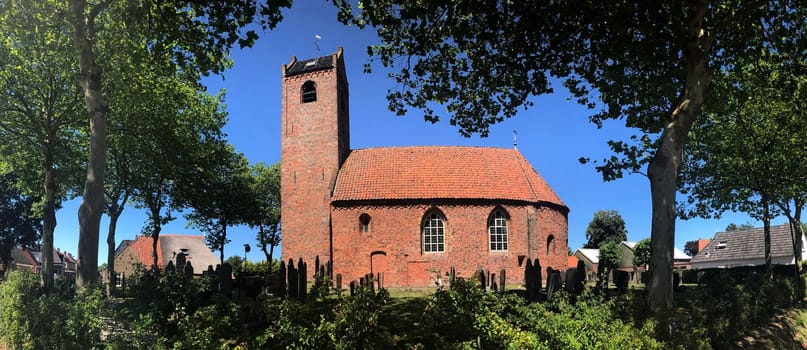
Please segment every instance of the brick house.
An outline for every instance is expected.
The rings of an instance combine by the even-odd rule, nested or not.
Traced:
[[[290,64],[282,66],[282,108],[281,215],[283,234],[282,260],[304,258],[312,268],[315,257],[332,262],[334,275],[341,274],[346,282],[369,273],[380,275],[386,287],[423,287],[434,285],[436,277],[446,273],[453,267],[459,276],[468,277],[481,268],[495,273],[505,268],[508,284],[521,284],[526,259],[539,259],[542,266],[565,270],[567,263],[567,207],[517,149],[438,146],[414,147],[389,147],[351,150],[349,142],[348,86],[341,47],[334,55],[298,61],[293,56]]]

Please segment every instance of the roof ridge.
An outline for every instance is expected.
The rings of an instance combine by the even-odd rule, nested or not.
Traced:
[[[453,145],[410,145],[406,146],[383,146],[360,148],[354,148],[350,151],[362,151],[366,150],[387,149],[395,149],[432,148],[455,148],[478,149],[486,149],[507,150],[511,150],[511,148],[504,147],[488,146],[475,146]]]
[[[520,153],[517,149],[513,149],[513,154],[516,158],[517,163],[518,163],[521,170],[533,196],[536,200],[537,201],[539,197],[536,192],[531,180],[530,180],[529,176],[524,168],[524,165],[522,161],[523,157],[519,157]]]

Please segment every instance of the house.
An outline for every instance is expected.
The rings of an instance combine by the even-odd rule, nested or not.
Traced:
[[[593,279],[595,278],[599,263],[599,249],[589,248],[580,248],[575,251],[574,256],[581,261],[583,261],[587,271],[587,279]]]
[[[741,229],[724,232],[717,232],[712,240],[691,260],[692,269],[727,268],[742,266],[765,265],[764,242],[764,228],[759,228]],[[773,265],[785,265],[794,264],[793,243],[789,224],[770,226],[771,240],[771,256]],[[802,257],[807,257],[807,242],[802,236]]]
[[[646,266],[634,266],[635,247],[638,242],[623,241],[619,243],[620,259],[617,270],[629,272],[633,281],[638,281],[639,274],[646,271]],[[588,275],[591,277],[596,274],[599,262],[599,249],[581,248],[576,251],[574,256],[581,260],[585,263]],[[691,258],[682,251],[677,248],[673,248],[674,252],[673,256],[675,269],[688,269]]]
[[[304,259],[312,270],[316,257],[332,264],[334,277],[340,274],[345,281],[356,280],[369,273],[379,277],[387,287],[424,287],[434,285],[436,277],[453,269],[460,276],[471,276],[478,270],[505,271],[508,284],[522,284],[525,259],[538,260],[542,266],[563,269],[567,266],[567,217],[569,209],[517,149],[439,146],[350,149],[348,85],[342,48],[336,54],[299,61],[293,56],[289,64],[282,66],[281,155],[281,213],[283,232],[282,261]]]
[[[200,275],[210,267],[214,268],[221,263],[214,253],[207,247],[204,236],[173,234],[161,234],[158,239],[157,246],[158,267],[162,269],[170,262],[177,264],[176,258],[180,255],[184,255],[186,261],[192,264],[194,275]],[[152,237],[148,236],[138,236],[133,240],[123,240],[118,246],[114,254],[115,268],[118,284],[122,283],[136,271],[138,265],[148,268],[153,265]]]
[[[39,273],[42,268],[42,254],[39,248],[28,249],[16,246],[11,251],[11,268],[28,270],[35,273]],[[53,250],[53,273],[55,278],[63,278],[74,279],[76,272],[76,261],[70,253],[57,248]]]

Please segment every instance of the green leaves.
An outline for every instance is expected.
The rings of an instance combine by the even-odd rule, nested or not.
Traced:
[[[627,233],[624,220],[618,212],[614,210],[600,210],[595,213],[593,218],[586,230],[586,236],[588,241],[583,248],[599,248],[603,243],[612,242],[618,243],[627,239]]]

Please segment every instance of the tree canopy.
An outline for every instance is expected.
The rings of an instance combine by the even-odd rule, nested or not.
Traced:
[[[636,243],[634,247],[634,257],[633,264],[636,266],[643,266],[649,264],[651,260],[651,254],[652,252],[651,247],[651,243],[650,239],[646,238]]]
[[[26,196],[19,192],[13,184],[16,180],[13,174],[0,174],[0,262],[3,266],[4,272],[9,270],[11,258],[11,252],[14,247],[27,248],[34,247],[40,238],[42,227],[41,218],[34,213],[34,205],[39,199],[31,196]]]
[[[29,195],[41,199],[41,203],[37,203],[43,217],[42,246],[43,256],[42,283],[47,289],[53,284],[53,275],[48,272],[53,270],[53,243],[56,224],[56,210],[62,201],[75,195],[80,187],[80,169],[86,158],[81,155],[86,128],[81,110],[81,94],[75,84],[76,69],[72,56],[74,51],[69,42],[63,39],[67,24],[63,18],[56,18],[55,14],[66,10],[65,4],[57,1],[14,0],[0,3],[0,89],[4,94],[4,98],[0,99],[0,138],[5,141],[0,146],[0,156],[17,176],[14,186]]]
[[[599,248],[602,244],[612,242],[617,243],[627,240],[627,232],[624,220],[618,212],[614,210],[600,210],[595,213],[586,230],[586,237],[588,241],[583,248]]]
[[[245,28],[251,24],[258,24],[263,30],[273,28],[282,18],[280,9],[291,5],[290,0],[262,2],[255,0],[231,0],[211,2],[186,1],[164,2],[150,2],[69,0],[69,11],[57,12],[51,15],[66,17],[70,25],[68,30],[75,53],[77,72],[77,82],[83,92],[89,128],[89,155],[82,203],[79,209],[79,262],[77,280],[80,287],[92,283],[97,279],[97,255],[100,219],[104,209],[104,201],[109,105],[108,97],[103,88],[105,82],[104,71],[115,64],[99,54],[106,38],[117,35],[124,36],[133,30],[143,34],[140,48],[157,56],[171,55],[171,66],[178,72],[194,77],[211,73],[220,73],[230,65],[229,50],[236,45],[243,47],[251,46],[258,37],[254,28]]]
[[[644,173],[649,179],[653,206],[651,234],[653,253],[648,299],[663,338],[672,334],[668,317],[673,307],[673,262],[678,174],[689,130],[700,117],[704,104],[721,105],[727,96],[719,91],[724,85],[711,85],[722,76],[716,72],[733,67],[741,60],[763,54],[765,47],[783,51],[803,48],[807,6],[801,1],[694,0],[665,2],[586,1],[570,2],[543,0],[521,1],[440,1],[360,0],[355,14],[348,0],[332,0],[339,8],[343,22],[375,28],[382,43],[369,47],[369,52],[385,66],[398,69],[390,75],[397,83],[388,93],[390,109],[402,115],[412,108],[422,111],[426,120],[435,122],[441,118],[434,104],[444,105],[451,124],[457,126],[462,135],[488,135],[488,127],[533,104],[530,96],[553,92],[549,77],[558,77],[578,102],[594,110],[589,119],[600,127],[606,120],[622,120],[637,133],[628,140],[615,140],[608,142],[615,155],[594,164],[605,180],[617,179],[627,172]]]

